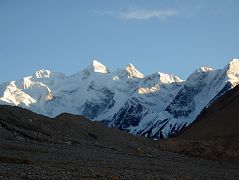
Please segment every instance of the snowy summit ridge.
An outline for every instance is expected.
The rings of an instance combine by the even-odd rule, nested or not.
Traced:
[[[35,76],[37,78],[49,78],[51,73],[49,70],[41,69],[43,70],[40,70],[36,71]]]
[[[69,76],[63,74],[42,69],[38,71],[33,75],[18,80],[0,84],[0,104],[5,104],[18,106],[29,109],[35,112],[52,117],[56,116],[64,112],[83,115],[93,120],[101,121],[110,127],[116,127],[134,134],[158,139],[172,136],[183,128],[192,123],[202,110],[226,92],[239,84],[239,59],[233,59],[222,69],[217,70],[207,67],[202,67],[193,72],[185,81],[174,75],[158,72],[145,76],[130,63],[126,67],[110,72],[106,66],[94,59],[91,64],[80,72]]]
[[[136,69],[133,64],[129,63],[131,64],[129,64],[124,68],[127,73],[129,78],[135,78],[133,77],[138,78],[144,78],[144,75],[140,72],[138,72],[140,71]]]
[[[90,68],[93,72],[104,73],[109,73],[109,71],[107,67],[98,61],[97,60],[93,60],[91,66],[89,66],[89,70]]]

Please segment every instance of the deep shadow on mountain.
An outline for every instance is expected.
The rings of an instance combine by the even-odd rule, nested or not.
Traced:
[[[175,152],[179,152],[185,154],[189,154],[194,156],[218,160],[234,161],[235,163],[239,163],[239,86],[238,86],[228,92],[221,97],[199,115],[195,122],[188,127],[175,138],[171,138],[167,140],[160,141],[161,147],[165,150],[169,150]]]
[[[229,179],[236,179],[239,174],[239,167],[229,163],[220,163],[212,161],[195,158],[173,153],[161,151],[157,142],[143,137],[136,137],[125,132],[115,129],[109,129],[98,123],[90,121],[83,117],[67,114],[62,114],[53,119],[33,113],[27,110],[18,107],[4,106],[0,106],[0,179],[7,179],[105,179]]]

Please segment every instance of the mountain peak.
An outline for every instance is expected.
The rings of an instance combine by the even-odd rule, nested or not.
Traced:
[[[239,60],[239,59],[235,58],[231,60],[230,63],[236,63],[237,62],[238,64]]]
[[[125,68],[135,68],[133,64],[129,63],[130,64],[127,64]]]
[[[215,71],[214,69],[209,67],[203,66],[197,69],[188,77],[186,81],[193,83],[196,83],[198,78],[201,77],[205,77],[205,75],[211,73],[209,72]]]
[[[205,66],[203,66],[199,68],[194,72],[200,73],[213,71],[215,69]]]
[[[38,69],[35,73],[35,77],[38,78],[49,78],[51,73],[51,71],[43,69],[39,70]]]
[[[228,71],[233,72],[239,72],[239,59],[232,59],[227,66],[228,67]]]
[[[229,63],[224,69],[225,72],[227,76],[228,80],[233,86],[235,86],[239,84],[239,59],[232,59]]]
[[[166,84],[174,82],[181,82],[184,80],[181,80],[178,76],[170,74],[163,73],[161,72],[156,73],[159,75],[160,81]]]
[[[104,73],[108,73],[109,71],[107,67],[98,61],[97,60],[93,60],[91,64],[90,68],[93,72]]]
[[[129,63],[124,69],[127,73],[128,75],[128,77],[132,78],[133,77],[140,78],[144,78],[144,76],[140,71],[135,68],[133,64]]]

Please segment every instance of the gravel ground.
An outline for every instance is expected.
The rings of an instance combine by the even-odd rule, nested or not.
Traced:
[[[213,179],[217,180],[224,179],[239,179],[239,165],[228,162],[220,162],[201,159],[180,154],[163,151],[159,142],[141,137],[136,137],[125,132],[115,129],[109,129],[98,123],[90,121],[81,116],[76,116],[64,114],[54,119],[39,115],[17,107],[0,106],[0,179],[101,179],[110,179],[114,180],[121,179],[160,179],[164,180],[179,179]]]
[[[239,175],[239,166],[234,164],[218,162],[189,157],[173,153],[158,151],[153,154],[142,153],[142,152],[129,153],[91,145],[77,145],[55,144],[50,144],[34,142],[20,142],[14,145],[6,141],[1,143],[1,147],[0,166],[0,175],[1,179],[216,179],[238,179]]]

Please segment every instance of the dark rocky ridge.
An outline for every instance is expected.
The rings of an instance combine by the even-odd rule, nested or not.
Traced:
[[[0,178],[3,179],[229,179],[236,179],[239,174],[239,167],[228,163],[221,163],[189,157],[168,152],[161,151],[159,145],[156,141],[142,137],[136,137],[125,132],[115,129],[109,129],[98,123],[90,121],[83,117],[67,114],[62,114],[53,119],[33,113],[28,110],[16,107],[6,106],[0,106]]]

